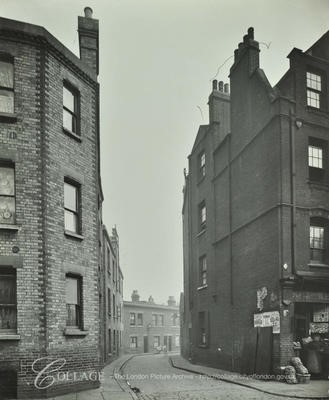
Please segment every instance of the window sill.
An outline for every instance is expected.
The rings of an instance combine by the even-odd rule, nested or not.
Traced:
[[[0,230],[14,231],[18,231],[20,228],[21,227],[15,224],[0,224]]]
[[[201,236],[206,232],[206,228],[202,228],[202,230],[200,230],[200,231],[196,236],[196,237],[200,237]]]
[[[324,268],[328,268],[329,270],[329,265],[327,264],[319,263],[315,261],[311,261],[308,265],[309,267]]]
[[[76,134],[69,130],[63,127],[63,132],[67,135],[71,137],[77,141],[80,142],[82,141],[81,136]]]
[[[200,348],[204,348],[202,349],[208,348],[208,345],[206,344],[199,344],[198,347]]]
[[[329,190],[329,185],[326,183],[319,181],[312,180],[308,180],[307,183],[311,186],[317,189],[324,190]]]
[[[329,115],[328,114],[328,113],[325,109],[321,108],[314,107],[307,105],[306,108],[306,110],[315,114]]]
[[[78,328],[73,328],[75,327],[70,328],[66,327],[68,328],[65,328],[64,333],[65,336],[86,336],[88,335],[88,331],[86,330],[82,330]]]
[[[207,288],[208,286],[206,283],[205,285],[198,287],[197,290],[198,291],[202,290]]]
[[[14,333],[12,334],[8,333],[4,334],[0,333],[0,341],[17,341],[21,339],[19,338],[21,338],[19,334],[14,334]]]
[[[82,241],[84,238],[84,236],[71,231],[65,230],[64,232],[65,236],[71,237],[78,240]]]
[[[0,112],[0,121],[2,122],[13,123],[17,122],[17,115],[13,113],[6,113]]]

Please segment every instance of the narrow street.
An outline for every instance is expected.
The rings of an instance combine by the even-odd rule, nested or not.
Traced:
[[[138,388],[137,395],[142,400],[192,400],[251,399],[267,399],[272,400],[285,399],[289,399],[289,397],[274,396],[233,384],[186,372],[172,367],[168,356],[160,354],[158,355],[145,355],[133,357],[126,365],[122,371],[132,388]]]

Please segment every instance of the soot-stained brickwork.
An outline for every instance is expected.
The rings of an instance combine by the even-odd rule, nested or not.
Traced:
[[[0,95],[0,167],[4,175],[8,169],[14,170],[14,218],[7,208],[6,185],[0,188],[0,273],[4,282],[6,273],[15,280],[11,294],[16,298],[12,311],[2,311],[0,330],[0,385],[4,391],[12,392],[20,398],[37,398],[99,385],[100,360],[99,343],[99,289],[98,284],[100,219],[98,210],[100,194],[99,163],[99,89],[97,80],[98,68],[98,21],[93,19],[89,9],[84,17],[79,17],[79,37],[84,46],[80,60],[42,27],[11,20],[0,18],[0,63],[6,74],[1,76],[2,84],[12,73],[13,85],[5,94]],[[77,229],[67,229],[64,218],[64,181],[73,183],[77,189],[76,210],[70,214],[75,214],[78,222]],[[78,295],[79,319],[76,328],[67,323],[68,316],[66,287],[68,275],[75,277],[79,283]],[[59,368],[63,378],[47,381],[48,388],[39,389],[35,381],[38,371],[48,363],[58,359],[64,360]],[[72,88],[75,98],[74,110],[76,121],[76,128],[63,129],[63,85]],[[10,110],[6,97],[11,90],[14,101],[14,108]],[[75,378],[65,379],[64,372],[68,374],[76,373]],[[11,323],[5,320],[10,313]],[[0,289],[7,290],[3,283]],[[32,367],[36,360],[43,359]],[[3,387],[4,380],[8,386]]]

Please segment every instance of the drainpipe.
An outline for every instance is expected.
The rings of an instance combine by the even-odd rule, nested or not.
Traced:
[[[292,207],[291,214],[291,241],[292,245],[291,250],[291,271],[294,275],[296,271],[295,259],[296,245],[296,170],[295,147],[295,117],[292,106],[289,110],[290,132],[290,136],[291,158],[291,203]]]

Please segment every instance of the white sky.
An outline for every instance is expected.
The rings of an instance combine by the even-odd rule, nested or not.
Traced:
[[[85,0],[0,0],[0,16],[43,26],[72,51],[78,54],[77,16],[82,15],[85,6],[93,7],[95,18],[100,20],[100,56],[102,179],[105,198],[103,216],[109,232],[115,223],[120,236],[121,267],[124,274],[124,298],[129,299],[133,289],[138,289],[143,300],[152,294],[156,302],[165,302],[170,294],[178,299],[182,288],[182,233],[181,220],[183,171],[199,125],[208,123],[207,99],[211,89],[211,81],[221,64],[231,56],[249,26],[255,27],[255,39],[271,46],[261,45],[261,65],[271,83],[275,85],[288,67],[287,56],[294,46],[304,51],[329,29],[329,0]],[[228,81],[228,71],[233,60],[229,60],[220,71],[216,79]]]

